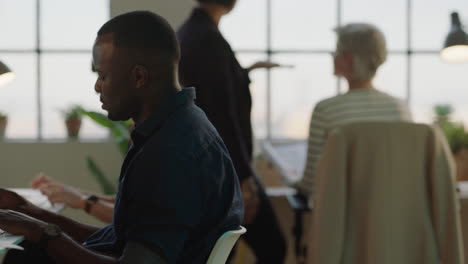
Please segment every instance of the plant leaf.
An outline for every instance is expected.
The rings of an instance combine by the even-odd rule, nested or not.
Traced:
[[[91,119],[100,125],[110,128],[113,126],[113,121],[112,121],[109,119],[103,114],[97,112],[91,111],[82,110],[82,114],[89,117]]]
[[[91,174],[95,179],[98,183],[101,189],[104,194],[115,194],[116,192],[116,188],[114,184],[110,181],[108,179],[103,173],[101,169],[100,169],[95,161],[89,156],[87,156],[86,159],[87,164],[89,171],[90,169]]]

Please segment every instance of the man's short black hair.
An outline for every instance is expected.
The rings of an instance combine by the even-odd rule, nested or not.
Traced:
[[[220,4],[226,7],[232,7],[233,3],[234,5],[235,0],[196,0],[197,2],[202,3],[215,3]]]
[[[180,54],[179,45],[174,31],[166,20],[160,16],[149,11],[135,11],[119,15],[106,22],[98,31],[98,36],[109,33],[113,33],[113,43],[116,47],[129,49],[137,52],[141,52],[145,55],[154,54],[165,63],[171,64],[179,62]]]

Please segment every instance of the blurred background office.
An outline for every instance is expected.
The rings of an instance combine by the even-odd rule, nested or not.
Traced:
[[[330,54],[335,48],[335,35],[332,29],[341,24],[359,21],[373,23],[383,30],[388,43],[389,58],[380,70],[376,82],[377,88],[409,101],[416,121],[432,122],[434,105],[442,103],[453,105],[455,119],[468,123],[468,105],[464,104],[468,94],[466,87],[468,64],[447,64],[440,59],[439,52],[450,27],[450,12],[458,11],[462,21],[468,21],[468,4],[460,0],[441,1],[411,0],[386,1],[356,0],[310,1],[304,0],[240,0],[237,7],[220,26],[223,33],[237,52],[238,58],[244,65],[269,58],[280,63],[294,65],[293,69],[280,68],[253,74],[252,92],[254,100],[253,122],[256,138],[281,137],[306,138],[311,108],[317,101],[336,94],[346,87],[333,76],[332,60]],[[97,27],[113,15],[132,9],[150,9],[165,15],[176,28],[189,13],[194,3],[190,0],[172,1],[157,1],[87,0],[83,1],[35,0],[16,1],[12,0],[0,0],[1,37],[0,42],[0,59],[17,73],[18,78],[3,88],[0,100],[0,111],[8,115],[7,139],[52,140],[67,138],[61,111],[76,103],[88,109],[100,109],[92,88],[95,76],[90,70],[91,55],[90,50]],[[80,139],[98,139],[107,137],[107,131],[85,119],[80,132]]]
[[[434,109],[435,105],[451,105],[450,119],[468,126],[468,62],[448,63],[441,59],[440,52],[451,26],[451,12],[458,11],[462,23],[468,23],[468,3],[464,0],[286,0],[238,0],[237,8],[222,21],[220,29],[234,49],[241,64],[247,66],[257,61],[270,60],[281,64],[295,66],[252,72],[250,86],[253,99],[252,125],[257,142],[273,139],[303,139],[307,137],[311,111],[318,101],[345,91],[345,82],[334,77],[332,54],[335,50],[336,34],[332,31],[337,26],[352,22],[374,23],[385,35],[389,52],[386,62],[380,68],[374,83],[376,88],[407,101],[416,122],[433,123],[436,118]],[[149,9],[167,18],[174,28],[178,28],[196,3],[192,0],[79,0],[0,0],[0,60],[16,74],[16,79],[0,87],[0,118],[5,115],[8,119],[4,137],[0,143],[0,185],[7,187],[26,187],[35,173],[45,171],[58,180],[86,189],[98,191],[101,185],[90,175],[88,157],[92,158],[106,176],[115,182],[118,176],[122,155],[110,137],[108,129],[87,117],[82,117],[79,134],[75,137],[67,132],[66,119],[74,116],[73,107],[77,105],[87,110],[101,112],[98,98],[94,91],[95,74],[91,70],[91,48],[98,28],[111,17],[130,10]]]

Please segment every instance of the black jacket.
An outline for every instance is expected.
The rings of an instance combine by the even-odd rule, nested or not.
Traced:
[[[181,82],[184,86],[192,86],[196,88],[197,96],[195,103],[203,109],[223,139],[229,151],[240,181],[253,175],[253,170],[251,166],[252,154],[252,141],[251,112],[252,102],[249,87],[250,80],[247,71],[240,66],[233,51],[210,16],[197,7],[188,19],[181,27],[177,33],[181,48],[181,59],[179,67],[179,71]]]

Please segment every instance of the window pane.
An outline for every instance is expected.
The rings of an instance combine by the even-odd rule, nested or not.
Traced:
[[[44,138],[66,138],[66,130],[63,117],[61,110],[65,109],[74,104],[78,104],[82,106],[87,110],[100,111],[101,105],[99,101],[99,97],[94,90],[94,84],[97,76],[91,72],[91,54],[47,54],[43,56],[42,64],[43,116],[43,132]],[[101,138],[108,135],[107,130],[102,128],[86,118],[84,118],[80,134],[80,138]]]
[[[336,95],[336,79],[333,74],[333,69],[332,56],[323,54],[325,55],[278,55],[274,57],[274,61],[284,64],[291,64],[295,66],[293,69],[282,68],[274,69],[272,73],[273,121],[273,129],[272,133],[273,137],[307,138],[308,134],[308,128],[313,107],[319,101],[328,97]]]
[[[342,24],[360,22],[370,23],[376,25],[385,35],[389,51],[390,50],[399,50],[406,49],[406,40],[407,42],[406,33],[406,4],[407,0],[395,0],[391,1],[381,0],[344,0],[342,12],[343,15]]]
[[[36,1],[32,0],[0,0],[0,26],[2,24],[0,42],[0,49],[34,49],[36,44]]]
[[[380,67],[378,71],[374,80],[374,85],[376,88],[389,94],[406,100],[407,91],[406,78],[406,56],[400,55],[389,55],[386,62],[382,65]]]
[[[109,0],[82,0],[78,1],[50,0],[41,0],[41,47],[48,49],[54,48],[61,49],[91,49],[98,30],[109,17]]]
[[[336,1],[332,0],[328,1],[294,0],[272,0],[272,40],[274,49],[325,49],[330,50],[335,48],[335,38],[333,29],[337,24],[336,12],[337,13]]]
[[[220,29],[225,37],[234,49],[266,49],[266,0],[243,0],[238,2],[234,10],[223,18],[220,25]]]
[[[37,138],[37,133],[36,86],[37,79],[36,77],[36,54],[4,54],[0,54],[0,59],[9,66],[12,71],[16,73],[16,77],[12,82],[0,87],[0,112],[5,112],[8,116],[8,122],[6,134],[6,138]]]
[[[262,139],[266,138],[267,131],[266,120],[267,99],[266,94],[267,94],[266,83],[266,70],[254,70],[249,74],[251,81],[250,88],[252,99],[253,106],[252,109],[251,117],[254,135],[255,139]],[[262,54],[237,54],[237,57],[240,63],[243,67],[247,67],[258,61],[262,61],[266,60],[266,55]]]
[[[413,20],[414,24],[412,28],[413,45],[413,49],[437,50],[441,49],[444,43],[446,37],[450,29],[451,23],[450,15],[452,11],[458,11],[463,24],[468,25],[468,4],[466,0],[446,0],[442,1],[438,0],[413,0]]]
[[[437,104],[450,104],[455,110],[453,117],[454,121],[463,121],[468,126],[468,106],[467,102],[468,94],[468,64],[449,64],[443,63],[437,55],[419,55],[414,56],[413,65],[412,96],[412,108],[415,119],[420,122],[432,122],[434,119],[433,107]]]

